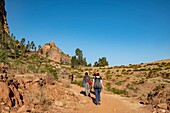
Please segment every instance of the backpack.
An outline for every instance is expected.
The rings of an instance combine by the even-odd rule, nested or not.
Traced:
[[[98,78],[95,77],[94,80],[94,88],[98,89],[101,88],[102,88],[101,81],[100,82],[101,78],[102,77]]]
[[[69,75],[69,79],[73,78],[72,77],[72,75]]]
[[[90,82],[90,76],[86,75],[87,76],[84,76],[82,85],[85,86],[86,82],[87,84],[89,80]]]

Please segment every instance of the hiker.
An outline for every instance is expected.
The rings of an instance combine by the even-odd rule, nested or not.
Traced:
[[[90,80],[90,75],[89,77],[88,72],[85,72],[85,76],[83,78],[83,83],[82,81],[84,88],[85,86],[85,95],[90,97],[90,82],[89,84]]]
[[[95,77],[94,75],[93,82],[92,86],[94,89],[96,100],[95,104],[96,102],[96,105],[100,105],[100,100],[101,102],[100,95],[101,91],[103,86],[102,79],[99,73],[97,73]]]
[[[67,73],[66,73],[65,69],[63,73],[63,78],[66,78]]]
[[[74,75],[72,74],[70,74],[69,77],[71,83],[72,83],[74,79]]]

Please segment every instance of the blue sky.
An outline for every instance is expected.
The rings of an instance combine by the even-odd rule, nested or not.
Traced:
[[[170,58],[170,0],[6,0],[7,21],[8,21],[10,32],[14,34],[19,41],[22,38],[26,38],[26,41],[34,41],[37,46],[40,45],[42,46],[50,41],[54,41],[57,46],[64,52],[72,56],[75,55],[76,48],[80,48],[83,52],[83,56],[86,57],[88,63],[94,64],[99,58],[106,57],[109,63],[109,66],[122,65],[145,63]]]

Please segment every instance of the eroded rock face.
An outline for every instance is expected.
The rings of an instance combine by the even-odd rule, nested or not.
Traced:
[[[5,82],[0,82],[0,94],[2,95],[0,95],[2,99],[5,103],[6,104],[10,106],[12,106],[12,102],[10,97],[12,94],[11,90],[10,89],[7,85],[8,84],[3,83]]]
[[[42,56],[47,58],[56,62],[69,63],[71,63],[71,56],[67,55],[60,50],[55,44],[54,42],[49,42],[51,43],[48,43],[41,47],[38,51],[38,53]]]
[[[9,30],[6,18],[5,4],[5,0],[0,0],[0,18],[1,26],[6,33],[9,34]],[[1,33],[3,32],[2,30]]]

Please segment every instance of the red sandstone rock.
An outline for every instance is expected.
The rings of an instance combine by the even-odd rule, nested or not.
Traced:
[[[56,62],[71,63],[71,56],[68,55],[64,53],[56,46],[54,42],[49,42],[51,43],[48,43],[41,47],[38,51],[38,53],[42,56],[47,58]]]
[[[12,106],[12,103],[10,97],[11,91],[7,85],[5,83],[1,82],[0,83],[0,94],[3,99],[3,100],[7,105]]]

